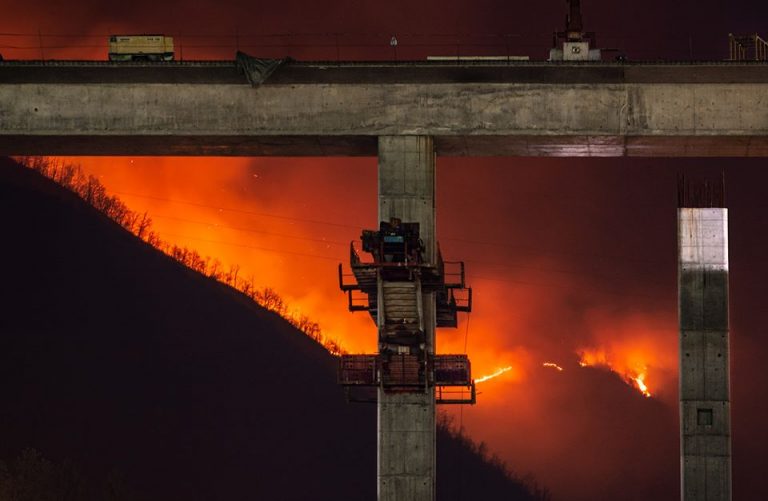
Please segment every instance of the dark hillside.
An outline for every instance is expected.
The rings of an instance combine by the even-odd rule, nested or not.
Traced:
[[[335,382],[334,357],[278,316],[263,309],[238,292],[186,268],[130,234],[65,189],[8,159],[0,159],[0,260],[4,265],[0,288],[0,460],[8,462],[26,448],[35,449],[54,462],[70,460],[96,481],[119,474],[137,499],[375,499],[375,412],[373,406],[347,404]],[[447,432],[439,434],[439,469],[459,463],[468,466],[464,481],[470,493],[465,499],[529,499],[523,487],[512,481]],[[438,495],[449,499],[450,479],[439,476]]]

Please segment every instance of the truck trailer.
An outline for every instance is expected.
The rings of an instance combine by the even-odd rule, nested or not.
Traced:
[[[109,37],[109,61],[174,61],[174,51],[173,38],[162,35],[113,35]]]

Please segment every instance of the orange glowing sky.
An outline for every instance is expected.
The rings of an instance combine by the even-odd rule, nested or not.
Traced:
[[[721,171],[724,162],[698,159],[438,159],[438,164],[438,237],[446,260],[466,260],[469,284],[474,288],[474,311],[455,328],[438,330],[438,351],[469,353],[475,377],[510,369],[478,385],[478,406],[449,409],[474,440],[483,441],[520,475],[530,472],[559,499],[586,500],[603,496],[637,500],[677,498],[675,178],[678,171],[695,170]],[[348,261],[348,244],[365,228],[377,227],[375,158],[68,158],[99,178],[133,210],[149,212],[161,237],[241,268],[240,277],[253,276],[257,285],[273,287],[294,307],[319,322],[326,336],[339,339],[350,352],[375,350],[376,331],[367,314],[347,312],[345,296],[337,289],[336,264]],[[22,2],[3,10],[0,50],[6,59],[63,58],[104,60],[108,33],[152,32],[174,34],[184,59],[232,59],[236,46],[260,57],[291,56],[298,59],[354,59],[423,58],[431,54],[522,54],[544,59],[553,28],[560,25],[565,2],[528,2],[521,17],[519,4],[481,0],[474,2],[403,2],[343,1],[327,3],[292,0],[257,2],[170,2],[164,10],[140,0],[129,6],[82,0],[68,3]],[[585,21],[604,46],[622,47],[633,59],[722,58],[728,31],[759,31],[757,9],[733,6],[725,16],[721,3],[700,1],[695,8],[656,0],[630,4],[595,0],[585,7]],[[755,239],[734,240],[734,259],[750,260],[755,267],[743,272],[734,330],[736,356],[749,363],[734,364],[734,423],[750,433],[734,434],[736,456],[761,458],[767,412],[753,392],[768,394],[763,375],[754,372],[768,353],[754,333],[762,332],[756,317],[749,326],[747,300],[766,296],[759,270],[764,244],[756,235],[767,234],[765,211],[752,211],[752,220],[735,209],[733,234]],[[764,207],[763,164],[744,161],[728,172],[730,192],[746,206]],[[739,484],[763,487],[760,461],[744,461],[734,470]],[[630,380],[642,372],[652,398],[645,398]],[[580,367],[583,355],[595,356],[594,366]],[[388,44],[393,33],[399,38],[397,55]],[[342,34],[303,37],[301,33]]]
[[[96,175],[114,193],[120,196],[133,210],[150,214],[155,229],[165,241],[188,247],[220,260],[224,266],[239,264],[241,277],[254,277],[258,286],[275,288],[295,310],[319,320],[325,334],[340,341],[351,352],[371,352],[376,350],[375,328],[367,315],[348,313],[344,297],[337,288],[336,265],[348,261],[348,242],[359,237],[361,228],[376,228],[376,170],[375,159],[345,159],[343,166],[335,159],[276,159],[86,157],[69,159],[80,164],[85,172]],[[543,300],[541,286],[549,285],[542,277],[562,288],[570,286],[569,280],[552,280],[560,271],[553,260],[538,258],[516,270],[491,262],[486,273],[477,269],[486,263],[478,260],[476,248],[467,263],[470,282],[476,288],[475,313],[470,319],[463,315],[459,329],[440,329],[437,349],[444,353],[470,352],[477,377],[513,365],[505,379],[522,379],[528,369],[541,365],[540,355],[522,335],[539,312],[536,304]],[[630,366],[656,367],[665,370],[673,368],[675,357],[661,346],[655,333],[670,327],[643,316],[625,318],[617,330],[612,318],[593,312],[589,322],[596,348],[616,353],[612,364],[620,372]],[[440,242],[448,259],[459,259],[465,256],[452,255],[452,239]],[[505,282],[513,273],[531,280]],[[507,304],[527,305],[511,312]],[[584,346],[574,352],[583,353]]]
[[[545,453],[554,453],[571,432],[546,433],[546,413],[551,412],[554,385],[564,384],[572,391],[583,391],[578,361],[587,353],[599,353],[604,359],[589,362],[615,371],[617,381],[642,400],[642,395],[631,379],[642,366],[645,382],[654,396],[674,403],[676,344],[673,303],[666,312],[626,307],[640,293],[626,289],[619,295],[615,283],[625,279],[620,266],[597,273],[576,265],[572,253],[581,253],[576,235],[567,235],[568,222],[554,221],[562,205],[541,217],[551,218],[558,227],[546,232],[523,220],[486,218],[509,200],[484,200],[472,187],[505,167],[501,161],[473,162],[473,177],[467,174],[467,161],[441,161],[438,168],[438,237],[447,260],[466,259],[469,283],[475,289],[474,313],[462,317],[458,328],[438,330],[438,352],[469,353],[475,377],[496,375],[478,384],[479,404],[460,413],[460,422],[475,439],[485,441],[518,471],[532,471],[542,483],[555,486],[577,481],[552,470]],[[376,159],[115,158],[82,157],[64,159],[79,163],[87,173],[95,175],[134,210],[151,214],[155,230],[168,242],[187,246],[227,264],[239,264],[241,277],[253,276],[257,285],[275,288],[293,309],[319,321],[325,335],[340,341],[349,352],[374,352],[377,332],[367,314],[347,312],[345,296],[337,289],[337,265],[348,261],[348,242],[359,237],[361,228],[376,228]],[[543,163],[551,172],[533,176],[517,170],[511,177],[529,177],[530,191],[521,192],[522,204],[547,202],[551,196],[541,189],[560,172],[557,160]],[[509,425],[536,437],[538,447],[521,461],[519,451],[530,449],[507,433]],[[576,220],[596,211],[590,204],[577,204]],[[608,471],[611,459],[595,459],[599,471]],[[596,433],[580,414],[577,421],[583,429]],[[564,371],[543,367],[544,362],[555,363]],[[517,243],[527,233],[525,246]],[[566,183],[559,182],[555,189],[562,190]],[[459,408],[446,408],[457,415]]]

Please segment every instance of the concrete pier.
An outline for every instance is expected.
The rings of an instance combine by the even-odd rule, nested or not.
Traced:
[[[378,500],[383,501],[429,501],[435,498],[435,399],[433,387],[424,393],[385,393],[380,387],[378,398]],[[436,260],[435,211],[435,154],[432,138],[423,136],[385,136],[379,138],[379,221],[387,221],[393,217],[420,224],[420,236],[425,245],[424,260],[433,264]],[[435,303],[434,292],[422,295],[422,318],[426,336],[428,353],[434,353],[435,315]],[[383,295],[379,294],[379,301],[383,301]]]
[[[681,500],[686,501],[725,501],[731,499],[731,456],[729,366],[728,281],[728,214],[726,209],[689,201],[681,201],[682,208],[678,210],[679,274],[681,474]]]

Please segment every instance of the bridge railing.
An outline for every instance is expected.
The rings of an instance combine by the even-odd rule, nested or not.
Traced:
[[[288,56],[298,60],[344,61],[367,60],[397,61],[424,60],[431,56],[454,58],[478,56],[490,56],[515,60],[520,57],[528,57],[532,60],[545,60],[552,43],[552,32],[503,33],[261,33],[231,31],[212,34],[173,32],[163,34],[174,37],[175,60],[233,60],[237,50],[262,58],[282,58]],[[38,60],[107,60],[109,36],[116,33],[50,33],[0,32],[0,53],[7,59]],[[620,53],[635,61],[708,59],[699,53],[707,41],[695,39],[690,33],[665,37],[665,44],[650,45],[646,37],[634,37],[621,33],[612,34],[601,33],[598,41],[601,48],[610,48],[606,54]],[[718,59],[726,59],[728,55],[723,55]],[[138,27],[134,32],[145,31]]]

